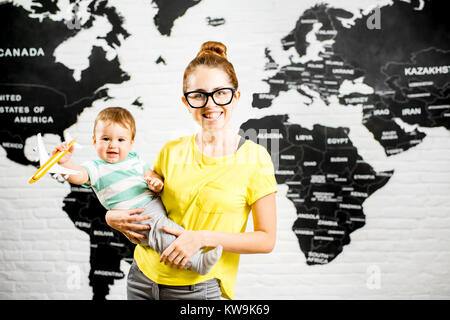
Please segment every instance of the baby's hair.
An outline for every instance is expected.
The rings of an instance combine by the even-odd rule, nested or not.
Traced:
[[[131,113],[127,110],[123,108],[119,107],[109,107],[102,110],[97,116],[95,120],[94,127],[94,134],[95,136],[95,131],[98,121],[111,122],[116,123],[122,126],[131,130],[132,136],[132,140],[134,140],[136,132],[136,127],[134,118]]]
[[[238,82],[236,74],[233,66],[227,59],[227,49],[225,45],[219,42],[212,41],[208,41],[203,43],[197,55],[189,64],[186,68],[184,73],[183,80],[183,92],[187,92],[187,83],[189,75],[194,71],[197,66],[204,65],[209,67],[213,67],[220,68],[226,72],[229,77],[231,83],[235,89],[238,89]]]

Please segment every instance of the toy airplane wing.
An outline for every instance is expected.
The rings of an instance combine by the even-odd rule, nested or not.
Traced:
[[[82,174],[78,171],[77,171],[70,169],[65,168],[57,164],[55,164],[50,168],[48,172],[51,173],[65,175],[77,175]]]
[[[64,135],[65,141],[70,141],[74,140],[71,135],[67,132],[65,132]],[[74,143],[74,147],[80,149],[81,149],[84,147],[78,143]]]
[[[49,156],[45,148],[45,146],[43,142],[42,137],[40,133],[38,133],[37,136],[37,147],[39,155],[39,160],[41,168],[48,160],[49,158]]]

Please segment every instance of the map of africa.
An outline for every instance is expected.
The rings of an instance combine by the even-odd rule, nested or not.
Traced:
[[[268,61],[264,69],[274,74],[262,80],[268,84],[269,91],[253,93],[252,108],[273,110],[273,115],[245,121],[241,126],[242,133],[252,129],[268,133],[247,137],[266,146],[278,163],[275,174],[278,183],[288,185],[287,197],[294,205],[298,216],[292,227],[308,265],[327,264],[337,257],[350,242],[352,232],[364,226],[366,219],[363,208],[364,201],[390,181],[393,171],[376,172],[361,156],[349,137],[349,127],[327,127],[317,123],[311,130],[291,121],[289,114],[279,114],[272,104],[282,92],[295,90],[312,109],[315,100],[320,99],[329,105],[337,101],[344,109],[362,105],[362,123],[390,156],[404,152],[420,144],[426,135],[419,127],[450,127],[450,88],[449,84],[450,58],[450,32],[444,5],[441,1],[420,1],[409,3],[397,1],[381,8],[381,29],[369,29],[366,24],[369,14],[354,18],[352,13],[324,3],[305,10],[293,24],[293,30],[279,41],[284,51],[295,49],[296,57],[292,57],[290,64],[280,66],[269,48],[262,48]],[[120,48],[130,35],[123,25],[124,19],[106,0],[91,0],[88,6],[90,17],[78,28],[68,28],[65,21],[32,17],[31,12],[10,3],[0,4],[0,24],[3,28],[0,51],[0,120],[0,143],[8,159],[22,165],[38,166],[24,155],[25,140],[39,133],[52,133],[64,140],[64,130],[77,122],[77,116],[96,101],[110,99],[106,84],[122,84],[130,79],[130,75],[123,71],[118,58],[108,59],[104,48],[95,45],[90,52],[89,65],[76,80],[71,69],[54,59],[54,51],[60,44],[83,30],[90,30],[96,18],[105,17],[113,28],[103,38],[111,49]],[[131,262],[134,246],[121,234],[110,228],[104,221],[105,210],[90,190],[72,185],[70,193],[65,197],[63,209],[77,228],[90,235],[90,268],[89,279],[94,299],[105,299],[114,280],[125,276],[120,269],[120,260]],[[170,36],[174,21],[200,2],[192,0],[162,1],[155,0],[149,4],[159,8],[152,21],[162,36]],[[54,1],[33,1],[32,13],[55,14],[60,10]],[[340,90],[344,83],[360,81],[372,89],[372,93],[353,92],[342,94]],[[311,46],[321,47],[318,60],[295,62],[306,55]],[[161,56],[155,63],[167,63]],[[135,105],[143,106],[137,97]],[[222,17],[217,25],[225,23]]]

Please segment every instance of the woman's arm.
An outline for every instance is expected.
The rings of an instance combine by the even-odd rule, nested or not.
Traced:
[[[252,211],[254,231],[252,232],[238,233],[230,233],[211,231],[201,231],[203,234],[202,247],[215,247],[220,244],[224,249],[226,251],[243,254],[252,253],[267,253],[271,252],[275,244],[276,234],[276,214],[275,193],[272,193],[257,200],[252,206]]]
[[[221,244],[224,251],[226,251],[243,254],[254,253],[267,253],[271,252],[275,244],[276,234],[276,208],[275,193],[272,193],[257,200],[252,206],[252,211],[254,228],[254,232],[236,233],[232,233],[203,230],[199,231],[179,230],[164,228],[166,232],[173,234],[178,237],[161,255],[161,262],[172,263],[180,268],[183,268],[188,259],[199,249],[205,247],[216,247]]]

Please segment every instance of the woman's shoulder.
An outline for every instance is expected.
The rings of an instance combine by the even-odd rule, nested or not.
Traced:
[[[266,147],[253,141],[254,140],[247,139],[245,143],[247,156],[251,156],[251,159],[255,160],[260,164],[269,163],[267,162],[272,162],[271,157]]]
[[[162,149],[163,150],[169,150],[178,148],[182,148],[191,143],[192,135],[186,135],[188,136],[183,136],[169,141],[165,143]]]
[[[163,146],[160,151],[160,156],[167,156],[170,154],[182,154],[186,153],[186,152],[192,144],[192,139],[193,135],[189,135],[187,136],[183,136],[166,142]]]

